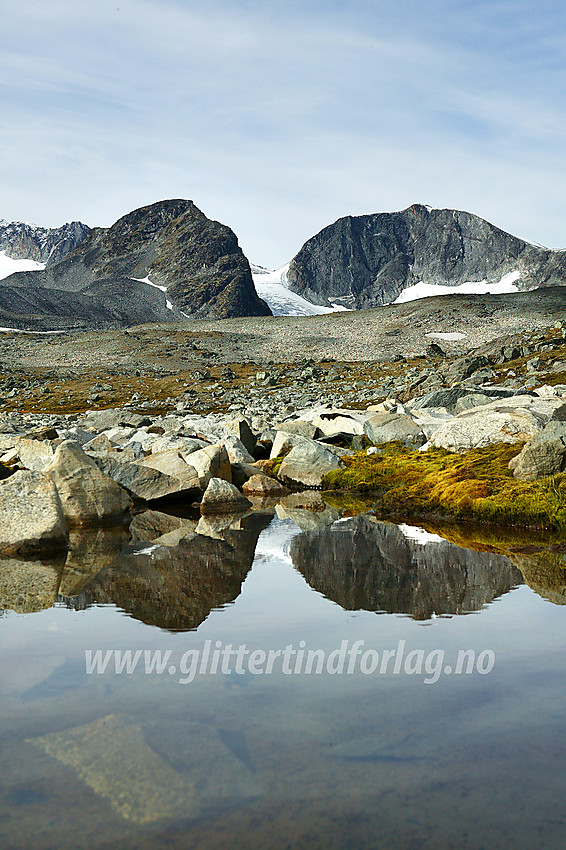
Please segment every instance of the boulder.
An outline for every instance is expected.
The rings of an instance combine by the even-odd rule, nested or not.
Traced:
[[[20,471],[0,482],[0,551],[9,554],[32,555],[58,551],[66,548],[68,541],[68,528],[60,498],[53,480],[46,474],[30,471]]]
[[[251,428],[249,421],[244,416],[238,416],[226,420],[222,423],[225,433],[235,436],[245,447],[249,454],[253,456],[256,446],[257,439]]]
[[[343,467],[343,463],[339,457],[327,447],[318,442],[302,438],[300,443],[293,448],[285,457],[280,466],[278,476],[283,482],[313,488],[321,487],[323,476],[329,472]]]
[[[222,443],[225,447],[231,464],[238,463],[255,463],[255,458],[249,452],[244,444],[236,437],[230,434],[223,439]]]
[[[318,427],[324,436],[330,437],[341,434],[352,436],[360,436],[364,434],[364,423],[370,418],[371,414],[339,409],[333,409],[322,412],[312,420],[312,424]]]
[[[261,474],[262,470],[261,466],[258,464],[265,463],[269,465],[269,461],[261,462],[247,463],[235,463],[231,464],[232,483],[239,488],[253,475]]]
[[[221,443],[217,443],[206,447],[190,454],[189,456],[191,466],[195,469],[198,476],[201,489],[206,490],[211,479],[216,478],[231,482],[231,467],[228,453],[225,446]]]
[[[299,445],[309,439],[298,434],[286,432],[281,430],[277,432],[274,440],[270,454],[270,459],[272,459],[283,456],[289,453],[295,446]]]
[[[551,421],[528,442],[517,456],[510,461],[509,466],[515,478],[523,480],[531,480],[560,473],[566,468],[566,422],[560,421]]]
[[[312,439],[317,439],[322,433],[318,427],[313,422],[300,419],[296,419],[283,422],[275,425],[274,428],[277,431],[282,431],[291,434],[297,434]]]
[[[258,473],[253,475],[243,484],[242,489],[245,495],[274,496],[282,496],[288,494],[288,489],[277,480],[266,475]]]
[[[140,465],[149,467],[187,483],[190,488],[198,489],[200,486],[199,476],[194,466],[186,462],[180,454],[174,450],[168,450],[150,455],[139,462]]]
[[[391,414],[374,414],[364,423],[364,432],[370,441],[375,445],[398,440],[407,446],[414,447],[423,445],[426,441],[426,436],[419,424],[406,414],[389,413]]]
[[[42,471],[52,462],[56,449],[55,443],[51,440],[41,440],[30,438],[21,438],[17,441],[16,448],[21,465],[29,470],[36,471]]]
[[[480,393],[470,393],[470,394],[462,396],[456,402],[454,409],[455,415],[463,411],[482,406],[490,403],[494,400],[487,395]]]
[[[202,492],[198,480],[188,477],[183,480],[160,471],[152,467],[143,465],[138,462],[122,463],[115,459],[107,456],[94,458],[98,467],[135,498],[151,501],[157,499],[199,494]]]
[[[510,443],[526,441],[539,432],[563,405],[562,398],[542,398],[535,396],[520,395],[511,398],[498,400],[487,405],[462,412],[441,426],[431,438],[431,445],[461,452],[499,442]]]
[[[236,513],[246,511],[251,507],[251,503],[242,495],[234,485],[223,479],[212,477],[210,479],[202,500],[200,508],[201,514]]]
[[[52,461],[45,469],[45,474],[49,475],[54,482],[62,504],[65,516],[70,525],[85,525],[108,524],[121,518],[131,505],[131,501],[127,493],[114,481],[100,470],[96,463],[85,454],[78,444],[71,441],[64,441],[57,448]]]
[[[84,416],[81,424],[87,427],[91,427],[98,431],[121,427],[140,428],[151,424],[151,420],[149,417],[119,408],[110,408],[97,411],[89,410]]]
[[[59,588],[61,567],[56,563],[48,561],[8,558],[0,558],[0,609],[8,609],[20,614],[36,612],[50,608],[56,602]]]

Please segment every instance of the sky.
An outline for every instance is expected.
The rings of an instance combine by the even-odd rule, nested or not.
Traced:
[[[250,261],[275,269],[287,262],[308,238],[341,216],[403,209],[414,203],[469,210],[519,237],[550,247],[566,247],[566,58],[566,4],[558,0],[376,0],[17,0],[0,0],[2,19],[0,34],[0,218],[56,226],[76,218],[92,226],[107,226],[132,209],[166,198],[190,198],[207,215],[232,227]]]

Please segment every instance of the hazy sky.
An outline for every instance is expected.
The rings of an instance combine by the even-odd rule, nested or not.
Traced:
[[[2,178],[0,217],[54,226],[73,219],[105,226],[136,207],[167,197],[190,198],[209,216],[232,226],[250,260],[275,268],[291,258],[307,238],[342,215],[402,209],[415,202],[470,210],[518,236],[552,247],[566,247],[566,111],[566,6],[553,0],[331,0],[2,0],[0,38],[0,159]]]

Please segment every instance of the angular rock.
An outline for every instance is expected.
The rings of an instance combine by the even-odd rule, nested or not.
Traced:
[[[16,447],[21,464],[28,470],[37,471],[42,471],[52,462],[56,449],[55,443],[51,440],[41,440],[24,438],[20,438],[17,442]]]
[[[0,558],[0,609],[11,610],[20,614],[36,612],[50,608],[56,602],[58,591],[62,564],[51,561],[35,560],[23,560],[11,558]]]
[[[521,480],[531,480],[560,473],[566,468],[566,422],[558,421],[551,421],[526,444],[518,455],[509,462],[509,467],[513,472],[514,477]]]
[[[364,432],[370,441],[375,445],[398,440],[407,446],[414,447],[423,445],[426,441],[426,435],[420,426],[407,414],[392,414],[373,414],[364,424]]]
[[[256,437],[251,428],[249,421],[245,417],[240,416],[226,420],[222,423],[225,432],[234,436],[241,442],[252,457],[255,450],[257,441]]]
[[[60,498],[54,483],[48,475],[30,471],[20,471],[0,482],[0,552],[13,554],[30,555],[59,551],[66,548],[68,541],[68,528]]]
[[[288,494],[288,489],[281,484],[278,480],[262,474],[254,474],[242,485],[242,491],[247,495],[272,496],[282,496]]]
[[[166,474],[152,467],[146,466],[137,462],[131,463],[120,463],[116,459],[107,457],[95,457],[94,459],[98,467],[134,497],[148,501],[167,498],[198,494],[202,492],[199,484],[193,478],[180,479]]]
[[[343,463],[338,456],[320,443],[302,438],[301,443],[297,445],[286,455],[279,468],[278,477],[285,483],[313,488],[321,487],[323,476],[330,471],[344,467]]]
[[[198,475],[201,489],[206,490],[211,479],[216,478],[231,482],[231,469],[230,462],[226,448],[221,442],[204,448],[190,454],[190,463],[195,469]]]
[[[312,439],[316,439],[322,435],[322,433],[318,427],[312,422],[301,419],[296,419],[283,422],[275,425],[274,428],[275,431],[282,431],[289,434],[297,434]]]
[[[52,461],[45,469],[45,473],[51,477],[57,489],[65,515],[70,525],[86,525],[107,524],[120,519],[131,506],[131,501],[127,493],[114,481],[100,470],[93,460],[88,457],[77,444],[71,441],[65,441],[58,446]]]
[[[242,442],[238,438],[233,435],[229,435],[224,438],[222,442],[226,449],[231,464],[238,463],[246,463],[250,464],[255,462],[255,458],[250,453]]]
[[[475,407],[480,407],[493,401],[493,398],[481,393],[472,393],[461,397],[460,396],[455,405],[454,412],[457,414],[465,410],[471,409]]]
[[[521,442],[528,440],[544,427],[553,416],[563,405],[562,399],[522,395],[492,402],[488,405],[462,412],[440,427],[430,441],[431,445],[461,452],[473,448],[479,448],[498,442],[508,443]]]
[[[150,455],[139,462],[140,465],[149,467],[187,483],[190,488],[198,489],[200,485],[198,473],[193,465],[186,462],[178,452],[173,450],[169,450]]]
[[[234,485],[223,479],[212,477],[209,482],[203,497],[200,508],[201,514],[213,514],[242,512],[248,510],[251,504],[237,489]]]

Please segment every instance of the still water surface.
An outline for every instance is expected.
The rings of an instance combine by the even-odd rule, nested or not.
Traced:
[[[340,512],[326,507],[323,511],[261,512],[231,523],[205,523],[177,545],[152,545],[121,532],[93,532],[76,541],[66,565],[0,561],[0,718],[0,847],[7,848],[350,848],[557,848],[566,846],[566,743],[565,734],[566,573],[563,555],[527,546],[508,556],[470,549],[412,527],[380,522],[368,515],[340,519]],[[117,672],[114,651],[143,651],[133,672]],[[85,650],[110,659],[104,672],[85,673]],[[170,651],[162,673],[144,671],[147,658]],[[472,671],[455,673],[459,650],[473,650]],[[221,652],[243,646],[238,673],[235,655],[228,656],[223,674]],[[287,648],[287,656],[272,654],[272,672],[266,672],[268,652]],[[217,651],[217,672],[211,672],[213,651]]]

